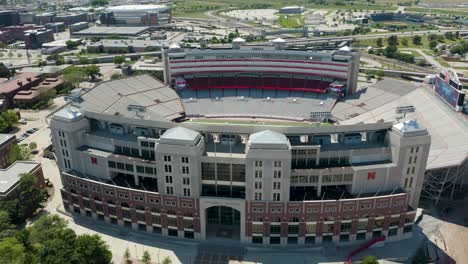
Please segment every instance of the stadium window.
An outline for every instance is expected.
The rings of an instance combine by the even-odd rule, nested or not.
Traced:
[[[410,167],[408,167],[407,170],[406,174],[409,175],[410,171]]]
[[[413,163],[417,163],[417,156],[415,156],[414,159]]]
[[[410,178],[409,184],[409,188],[412,188],[413,180],[413,178]]]
[[[170,184],[174,181],[172,181],[172,176],[166,176],[166,183]]]
[[[414,174],[415,172],[415,167],[412,167],[411,173]]]
[[[408,184],[408,178],[405,178],[404,188],[407,188]]]
[[[420,152],[419,151],[419,147],[420,146],[416,147],[416,153]]]
[[[410,152],[411,154],[414,153],[414,147],[411,147]]]
[[[280,193],[273,193],[273,201],[280,201]]]
[[[412,162],[412,157],[409,157],[409,163],[407,164],[411,164]]]
[[[171,162],[171,156],[165,155],[164,157],[164,161],[167,162]]]
[[[169,195],[173,195],[174,191],[173,193],[173,187],[169,186],[167,186],[166,189],[166,193]]]

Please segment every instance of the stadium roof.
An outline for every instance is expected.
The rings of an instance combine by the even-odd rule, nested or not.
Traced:
[[[142,11],[149,10],[147,11],[161,10],[165,10],[169,8],[167,5],[146,4],[145,4],[143,5],[125,5],[113,6],[106,8],[106,11],[132,11]]]
[[[253,148],[273,148],[278,149],[276,148],[286,149],[288,148],[289,142],[285,135],[274,131],[268,130],[267,130],[255,133],[250,136],[250,147]]]
[[[82,96],[82,102],[78,103],[79,107],[84,111],[113,115],[121,117],[134,118],[145,120],[160,121],[171,121],[183,116],[184,110],[181,102],[176,92],[172,89],[161,82],[148,75],[140,75],[123,79],[104,82],[101,83]]]
[[[200,133],[196,131],[186,128],[178,126],[170,129],[165,132],[160,138],[160,142],[163,143],[168,143],[173,144],[171,143],[177,142],[185,145],[186,144],[193,144],[200,137]]]
[[[149,30],[149,27],[109,27],[102,26],[98,27],[92,27],[76,32],[74,32],[70,35],[79,36],[99,36],[112,35],[133,36],[137,36],[142,34]]]
[[[413,85],[412,91],[390,100],[384,102],[380,105],[362,113],[355,117],[350,119],[341,121],[341,124],[372,123],[380,121],[400,121],[413,119],[426,128],[431,136],[431,147],[428,160],[427,169],[434,169],[461,165],[468,158],[468,123],[465,117],[461,113],[456,112],[447,105],[429,89],[424,87],[418,88],[414,85],[406,82],[406,86]],[[405,118],[401,119],[399,115],[395,114],[396,107],[413,105],[416,109],[415,113],[408,113]],[[389,79],[383,84],[387,89],[398,89],[401,93],[401,85],[402,81],[397,81]],[[380,102],[383,96],[379,96],[376,100]],[[382,89],[382,85],[376,84]],[[353,103],[358,105],[359,101]]]

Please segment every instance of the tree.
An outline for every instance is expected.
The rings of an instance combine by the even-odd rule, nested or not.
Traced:
[[[104,6],[108,4],[108,1],[106,0],[91,0],[90,3],[93,6]]]
[[[429,34],[428,36],[428,40],[431,41],[437,41],[438,39],[438,35],[436,34]]]
[[[15,263],[17,264],[26,263],[26,255],[24,246],[17,239],[13,237],[10,237],[0,242],[0,263]]]
[[[100,68],[96,65],[89,65],[91,66],[87,66],[84,68],[86,75],[87,75],[93,80],[97,77],[103,75],[100,72]]]
[[[398,44],[398,37],[396,35],[392,35],[388,37],[387,42],[389,46],[397,46]]]
[[[34,174],[28,173],[20,175],[19,185],[18,192],[19,192],[18,201],[19,201],[17,206],[18,210],[18,219],[24,220],[32,215],[37,209],[41,207],[46,198],[46,191],[41,189],[37,188],[37,178]]]
[[[70,49],[70,50],[75,48],[79,46],[81,44],[77,41],[67,40],[66,43],[67,48]]]
[[[377,70],[375,75],[376,75],[378,80],[381,80],[383,78],[384,74],[384,73],[382,69],[378,69],[380,70]]]
[[[11,77],[11,73],[9,69],[2,63],[0,63],[0,78],[7,78]]]
[[[413,44],[416,45],[421,45],[421,36],[417,35],[414,35],[413,38]]]
[[[113,73],[111,76],[111,80],[113,80],[118,79],[122,77],[122,74],[118,73]]]
[[[130,252],[128,248],[127,247],[124,253],[125,263],[127,264],[131,264],[132,262],[132,260],[130,260],[130,256],[131,258]]]
[[[36,150],[37,148],[37,143],[35,142],[31,142],[29,145],[29,149],[32,150]]]
[[[30,160],[31,158],[31,151],[27,145],[26,144],[22,144],[20,145],[16,145],[11,148],[10,153],[10,161],[9,159],[10,164],[14,163],[15,161],[22,160]]]
[[[124,56],[115,56],[113,62],[115,63],[113,64],[119,65],[125,62],[125,60],[126,60]]]
[[[384,51],[385,56],[389,58],[394,58],[396,53],[397,53],[398,49],[396,46],[390,45],[391,46],[387,46]]]
[[[367,256],[363,257],[363,258],[360,263],[363,264],[379,264],[377,258],[374,256]]]
[[[15,227],[16,226],[12,224],[12,221],[8,211],[2,210],[0,210],[0,241],[6,238],[11,237],[15,235],[17,231]]]
[[[151,257],[148,251],[146,249],[143,254],[141,262],[145,264],[149,264],[151,260]]]
[[[24,54],[18,53],[17,56],[19,58],[21,58],[23,55]]]
[[[172,260],[168,257],[165,257],[162,262],[162,264],[172,264]]]
[[[431,42],[430,40],[429,47],[432,49],[436,48],[438,44],[437,41],[432,40]]]
[[[82,64],[89,64],[90,62],[90,60],[86,57],[81,57],[80,55],[79,59],[79,63]]]
[[[108,247],[102,239],[97,235],[90,235],[86,234],[84,235],[78,236],[75,242],[75,247],[77,258],[78,263],[99,264],[110,263],[112,257],[112,253],[110,252]]]
[[[64,81],[74,87],[78,86],[78,84],[86,80],[87,76],[87,74],[84,70],[83,68],[76,66],[70,66],[63,71],[63,76]]]
[[[376,41],[376,43],[378,47],[382,47],[383,45],[383,39],[382,38],[378,38]]]
[[[402,38],[401,43],[402,45],[407,46],[408,46],[408,39],[406,38]]]

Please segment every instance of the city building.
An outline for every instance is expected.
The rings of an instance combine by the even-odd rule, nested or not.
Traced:
[[[31,30],[25,31],[25,47],[28,49],[38,49],[42,47],[42,44],[54,41],[54,31],[49,29],[43,29],[41,30]]]
[[[64,83],[61,78],[47,78],[40,83],[36,86],[30,88],[32,89],[18,91],[13,98],[13,103],[16,107],[23,108],[27,108],[32,106],[36,103],[41,100],[41,95],[51,90],[56,90],[60,88]]]
[[[53,33],[57,33],[65,31],[66,27],[64,23],[62,22],[54,22],[52,23],[48,23],[43,26],[46,26],[44,27],[53,31]]]
[[[17,161],[5,169],[0,169],[0,201],[15,198],[18,194],[18,188],[20,180],[21,175],[26,173],[30,173],[34,175],[37,179],[36,187],[42,189],[46,187],[42,170],[40,163],[35,161]]]
[[[19,12],[15,10],[1,10],[0,13],[0,27],[10,26],[14,26],[19,24],[20,20]]]
[[[279,11],[280,14],[300,14],[304,12],[305,10],[303,6],[287,6],[280,8]]]
[[[285,40],[279,38],[272,41],[272,46],[245,46],[243,38],[235,38],[232,43],[232,47],[224,48],[213,47],[204,49],[181,49],[178,45],[173,45],[163,53],[163,60],[165,67],[165,83],[174,85],[175,79],[184,79],[188,87],[197,90],[209,89],[212,87],[230,89],[240,89],[251,88],[271,90],[277,90],[302,91],[320,94],[331,92],[342,95],[350,95],[356,91],[359,68],[360,53],[346,47],[332,51],[320,51],[288,49]],[[330,84],[337,80],[345,82],[341,87],[329,87]]]
[[[163,48],[167,48],[168,47],[167,43],[158,41],[150,40],[119,40],[106,39],[87,45],[87,51],[91,53],[129,53],[153,51],[159,51]]]
[[[3,169],[7,167],[10,163],[10,153],[11,149],[16,143],[16,136],[13,134],[0,134],[0,169]]]
[[[70,33],[71,34],[75,32],[83,30],[89,28],[89,23],[87,22],[79,22],[77,23],[76,23],[69,25],[69,29]]]
[[[165,25],[171,23],[171,7],[167,5],[160,5],[148,4],[146,5],[128,5],[112,6],[107,8],[105,13],[104,11],[100,16],[100,20],[101,24],[108,26],[112,25],[135,26],[158,26]]]
[[[13,43],[17,41],[25,41],[27,37],[26,32],[33,30],[44,30],[44,26],[31,25],[28,25],[24,26],[11,26],[5,27],[0,29],[0,41],[4,43],[9,44]]]
[[[40,74],[36,73],[31,73],[25,72],[16,75],[12,78],[0,82],[0,99],[3,99],[7,109],[13,107],[13,97],[20,91],[24,90],[28,90],[33,87],[38,85],[41,81]]]
[[[208,122],[187,119],[190,111],[207,104],[214,115],[220,108],[228,108],[234,113],[244,107],[244,101],[253,100],[259,111],[276,108],[276,100],[257,89],[249,89],[250,97],[236,96],[236,104],[230,106],[226,88],[213,89],[189,98],[146,74],[102,83],[86,93],[70,97],[72,103],[56,111],[51,117],[50,128],[62,179],[61,193],[66,210],[134,229],[176,237],[201,240],[213,237],[231,238],[247,243],[272,244],[317,244],[329,242],[348,243],[386,236],[388,242],[411,237],[425,172],[431,139],[427,130],[414,121],[322,126],[310,123],[289,121],[281,124],[281,116],[260,119],[245,117],[237,122],[230,122],[230,116],[213,118]],[[288,104],[280,105],[285,116],[301,100],[322,101],[321,97],[290,98],[295,94],[285,92],[281,97],[290,97]],[[201,100],[213,93],[213,99]],[[231,56],[228,49],[224,56]]]

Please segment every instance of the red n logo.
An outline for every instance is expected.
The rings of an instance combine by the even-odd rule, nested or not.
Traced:
[[[375,180],[376,176],[376,172],[368,172],[368,174],[367,179],[370,180]]]
[[[91,157],[91,163],[93,164],[97,164],[97,158],[95,157]]]

